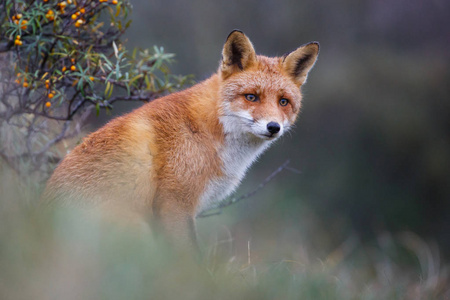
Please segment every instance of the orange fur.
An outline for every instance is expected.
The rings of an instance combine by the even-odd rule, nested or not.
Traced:
[[[122,212],[141,220],[151,220],[178,243],[190,247],[195,246],[195,215],[221,200],[232,192],[239,183],[248,167],[261,152],[287,128],[294,123],[300,109],[301,101],[300,89],[315,61],[318,53],[318,43],[312,43],[302,47],[285,57],[271,58],[256,55],[251,43],[242,32],[233,31],[224,46],[222,63],[217,74],[189,89],[160,98],[110,122],[84,139],[59,165],[48,182],[43,198],[46,202],[99,208],[106,211]],[[267,133],[265,127],[268,121],[280,123],[280,133]],[[257,95],[259,101],[251,102],[246,100],[247,94]],[[289,98],[289,104],[285,106],[280,105],[280,98]]]

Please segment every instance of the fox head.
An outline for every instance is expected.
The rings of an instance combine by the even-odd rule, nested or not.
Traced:
[[[267,141],[274,140],[287,131],[294,123],[300,110],[302,98],[300,88],[306,81],[308,73],[314,65],[319,53],[319,43],[313,42],[304,45],[292,52],[281,57],[270,58],[256,54],[252,44],[242,31],[235,30],[228,36],[222,52],[222,60],[218,71],[221,82],[222,113],[221,122],[227,134],[245,134],[256,140]]]

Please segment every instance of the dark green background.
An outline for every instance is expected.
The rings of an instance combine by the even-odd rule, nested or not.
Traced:
[[[369,241],[385,230],[395,233],[407,230],[417,233],[427,240],[436,240],[446,254],[450,249],[450,87],[450,2],[443,0],[428,1],[418,0],[381,1],[377,0],[347,1],[215,1],[133,0],[133,23],[127,34],[128,47],[151,48],[154,44],[166,47],[166,51],[176,53],[176,62],[172,67],[175,73],[194,74],[197,81],[207,78],[217,69],[223,44],[229,32],[236,28],[243,30],[251,39],[258,53],[273,56],[282,55],[309,41],[320,41],[321,49],[319,59],[304,89],[304,106],[296,128],[275,144],[251,170],[239,193],[250,190],[287,159],[291,159],[291,166],[303,171],[300,175],[285,171],[258,195],[226,211],[224,216],[199,221],[200,227],[226,223],[236,240],[258,240],[260,232],[264,232],[264,239],[276,243],[294,239],[305,241],[318,249],[331,249],[351,235]],[[114,112],[121,112],[125,104]]]

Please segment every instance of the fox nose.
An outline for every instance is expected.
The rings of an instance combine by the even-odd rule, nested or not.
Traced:
[[[276,122],[269,122],[267,125],[267,131],[268,129],[269,133],[274,134],[278,133],[280,130],[281,129],[279,124]]]

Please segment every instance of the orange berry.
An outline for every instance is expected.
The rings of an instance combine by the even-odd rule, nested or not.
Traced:
[[[45,105],[47,108],[51,107],[51,104],[48,100],[45,104]],[[50,94],[49,95],[50,97]]]
[[[67,69],[65,66],[62,68],[62,72],[65,72]]]
[[[23,85],[24,88],[26,88],[30,85],[26,82],[24,82]]]
[[[88,78],[92,81],[94,81],[96,79],[92,76],[91,76]]]
[[[18,40],[20,40],[21,36],[19,35],[17,35],[16,38]]]
[[[70,69],[72,70],[70,71],[76,71],[76,66],[74,65],[72,65]]]
[[[21,83],[20,79],[16,79],[15,81],[18,85],[19,84]]]
[[[82,19],[78,19],[75,23],[76,28],[77,27],[81,27],[79,26],[83,25],[84,21]]]
[[[85,12],[85,8],[81,8],[80,11],[81,14],[84,14]]]
[[[62,1],[64,2],[60,2],[58,5],[62,8],[65,8],[67,6],[67,2],[66,1]]]
[[[19,21],[17,20],[18,19],[14,20],[14,22],[17,26],[19,23]]]
[[[51,99],[55,96],[54,95],[52,91],[51,93],[48,94],[48,98]]]
[[[16,15],[16,19],[21,19],[22,17],[22,13],[21,15],[20,13]]]
[[[22,45],[22,41],[18,39],[15,40],[15,45],[18,46]]]
[[[118,5],[118,1],[116,0],[112,0],[112,4],[116,5],[117,3]]]
[[[76,14],[72,14],[71,18],[74,20],[77,19],[77,15]]]
[[[80,16],[81,15],[80,11],[77,11],[75,14],[78,16]]]
[[[49,10],[46,15],[46,18],[50,20],[51,22],[54,18],[54,12],[51,10]]]

